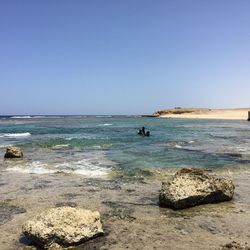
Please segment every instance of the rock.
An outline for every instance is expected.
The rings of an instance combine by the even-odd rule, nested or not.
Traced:
[[[198,169],[180,169],[175,175],[170,178],[166,182],[162,182],[162,186],[159,197],[159,204],[165,207],[169,207],[177,210],[195,206],[197,205],[209,203],[214,203],[231,200],[233,196],[235,188],[231,180],[222,179],[208,174],[206,171]]]
[[[234,241],[233,241],[229,243],[228,243],[220,248],[222,250],[250,250],[250,247],[247,246],[247,242],[245,245],[242,245]]]
[[[48,245],[48,250],[62,250],[63,249],[60,245],[56,243],[52,243],[49,247]]]
[[[229,153],[228,155],[232,157],[242,157],[242,154],[238,153]]]
[[[64,246],[71,246],[78,245],[90,239],[98,236],[103,234],[102,225],[100,221],[100,215],[98,211],[92,212],[92,211],[79,208],[67,207],[58,207],[49,209],[41,213],[33,219],[28,221],[23,225],[22,230],[24,235],[30,239],[32,243],[38,246],[50,246],[54,243]]]
[[[21,249],[23,250],[36,250],[38,249],[34,246],[26,246]]]
[[[153,116],[158,117],[164,115],[175,115],[188,114],[192,113],[197,114],[209,113],[207,112],[211,111],[210,109],[202,108],[185,108],[177,107],[173,109],[162,110],[156,111],[157,112],[153,113]]]
[[[21,158],[23,157],[23,153],[21,149],[18,147],[7,147],[6,152],[4,158]]]

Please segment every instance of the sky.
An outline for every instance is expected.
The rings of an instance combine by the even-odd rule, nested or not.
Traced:
[[[45,0],[41,1],[27,0],[0,0],[0,115],[24,114],[87,114],[92,115],[109,114],[150,114],[157,110],[175,107],[198,107],[217,108],[250,107],[250,0],[244,0],[87,0]]]

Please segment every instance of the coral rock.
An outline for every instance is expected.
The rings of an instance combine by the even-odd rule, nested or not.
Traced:
[[[168,207],[175,209],[182,209],[202,204],[210,203],[214,203],[231,200],[233,196],[235,188],[231,180],[222,179],[212,175],[208,174],[206,171],[198,169],[183,169],[179,171],[165,182],[162,182],[162,186],[159,197],[159,202],[161,206]]]

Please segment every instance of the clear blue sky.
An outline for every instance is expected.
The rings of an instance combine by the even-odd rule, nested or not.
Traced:
[[[102,0],[44,0],[40,1],[28,0],[0,0],[0,114],[140,114],[151,113],[157,110],[176,106],[191,107],[250,107],[250,0]]]

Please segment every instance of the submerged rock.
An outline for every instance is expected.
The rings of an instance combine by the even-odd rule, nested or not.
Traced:
[[[4,156],[4,158],[22,158],[23,156],[23,154],[22,150],[18,147],[7,147],[6,152]]]
[[[48,210],[43,212],[33,219],[28,221],[24,224],[22,228],[23,234],[29,238],[35,245],[42,246],[50,246],[54,243],[64,246],[78,245],[90,239],[103,234],[102,225],[100,221],[100,215],[98,211],[92,212],[92,211],[79,208],[67,207],[60,207],[56,208],[52,208]]]
[[[166,182],[162,182],[162,186],[159,197],[159,202],[161,206],[168,207],[175,209],[182,209],[202,204],[210,203],[214,203],[231,200],[233,196],[234,192],[234,186],[231,180],[222,179],[209,174],[203,170],[197,169],[182,169],[173,176],[168,180]]]

